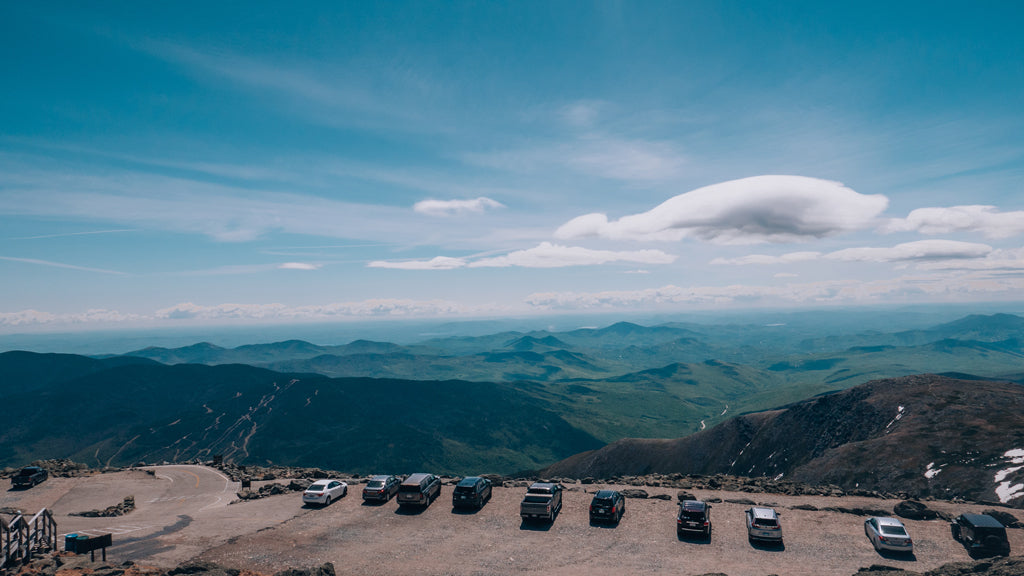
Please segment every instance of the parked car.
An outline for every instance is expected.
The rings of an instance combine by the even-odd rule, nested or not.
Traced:
[[[379,501],[386,502],[396,495],[399,489],[400,480],[397,476],[391,475],[377,475],[372,477],[362,491],[362,499],[365,501]]]
[[[864,525],[865,533],[874,547],[876,551],[887,550],[896,552],[913,553],[913,542],[904,525],[897,519],[889,517],[873,517],[866,520]]]
[[[346,482],[338,480],[318,480],[308,487],[303,494],[303,502],[309,504],[320,504],[327,507],[331,502],[347,495],[347,490],[348,486]]]
[[[620,492],[612,490],[599,490],[594,496],[590,504],[589,511],[590,522],[609,521],[618,523],[625,511],[625,499]]]
[[[453,499],[452,503],[453,507],[471,507],[479,509],[491,498],[493,489],[491,481],[485,478],[472,476],[462,479],[455,487],[453,491]]]
[[[410,476],[400,484],[397,499],[400,506],[407,506],[414,505],[424,507],[429,506],[431,502],[439,496],[441,492],[441,482],[439,478],[433,474],[423,473],[417,473]]]
[[[955,518],[951,524],[952,537],[964,545],[973,556],[980,556],[1009,555],[1010,547],[1005,528],[1000,522],[991,516],[983,514],[962,514]]]
[[[752,507],[745,511],[748,539],[752,542],[756,540],[780,543],[781,544],[783,540],[782,529],[777,512],[773,508],[761,507]]]
[[[677,536],[681,537],[694,534],[700,534],[710,540],[712,532],[712,527],[710,515],[712,506],[706,502],[695,500],[685,500],[679,503],[679,511],[677,517]]]
[[[12,483],[12,487],[30,488],[44,481],[48,478],[48,471],[38,466],[29,466],[22,469],[11,478]]]
[[[562,486],[552,483],[534,482],[529,488],[521,503],[520,512],[521,518],[525,520],[542,519],[553,522],[561,509],[562,501]]]

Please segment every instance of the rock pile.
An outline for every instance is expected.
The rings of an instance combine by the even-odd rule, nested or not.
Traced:
[[[48,460],[38,460],[31,462],[30,466],[38,466],[47,470],[51,477],[77,477],[90,475],[98,471],[90,469],[85,463],[77,463],[69,459],[52,459]],[[7,478],[17,473],[21,468],[12,468],[8,467],[0,470],[0,478]],[[106,468],[101,471],[121,470],[119,468]]]
[[[126,496],[122,502],[116,505],[110,506],[102,510],[97,509],[81,512],[75,512],[68,514],[73,516],[92,517],[115,517],[124,515],[134,510],[135,506],[134,496]]]

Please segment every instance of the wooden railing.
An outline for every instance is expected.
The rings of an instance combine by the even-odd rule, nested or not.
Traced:
[[[0,567],[4,567],[13,562],[18,561],[26,562],[31,559],[33,554],[57,549],[57,534],[56,523],[50,511],[44,508],[28,521],[21,513],[16,516],[8,523],[0,522],[0,552],[2,552],[2,561]]]

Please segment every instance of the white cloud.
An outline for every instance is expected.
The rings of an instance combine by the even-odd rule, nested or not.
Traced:
[[[1019,276],[1001,277],[983,273],[966,273],[961,275],[935,274],[910,275],[874,281],[840,280],[772,285],[682,286],[671,285],[639,290],[584,292],[548,292],[531,294],[524,301],[536,310],[578,310],[647,309],[665,306],[692,305],[724,306],[738,304],[751,305],[820,304],[872,304],[882,302],[924,302],[974,301],[980,297],[987,299],[999,297],[1015,301],[1024,289],[1024,278]]]
[[[967,260],[952,260],[922,263],[917,268],[925,270],[976,270],[1001,271],[1012,272],[1024,270],[1024,247],[1015,249],[1009,249],[993,250],[983,258]]]
[[[1005,238],[1024,233],[1024,211],[999,212],[997,207],[984,205],[965,205],[949,207],[934,207],[915,209],[904,219],[892,219],[881,229],[886,232],[901,232],[910,231],[925,234],[945,234],[955,232],[978,232],[990,238]]]
[[[92,325],[112,323],[122,323],[143,320],[145,316],[123,313],[114,310],[98,309],[91,309],[84,312],[60,314],[29,309],[21,311],[8,313],[0,313],[0,327],[21,327],[59,325]]]
[[[992,247],[988,245],[948,240],[926,240],[900,244],[887,248],[866,247],[845,249],[827,254],[825,258],[833,260],[859,262],[883,262],[929,260],[968,259],[981,258],[993,251]]]
[[[552,268],[572,266],[597,265],[615,262],[625,262],[649,264],[667,264],[673,262],[677,257],[658,250],[620,251],[594,250],[581,247],[566,246],[543,242],[536,247],[512,252],[506,255],[478,260],[469,264],[470,267],[509,267],[513,266],[533,268]]]
[[[822,254],[819,252],[807,251],[789,253],[778,256],[756,254],[733,258],[717,258],[712,260],[709,264],[716,265],[758,265],[787,264],[814,260],[820,258]]]
[[[373,261],[368,264],[367,267],[409,270],[447,270],[465,267],[467,262],[462,258],[458,258],[438,256],[428,260],[385,261]]]
[[[472,213],[481,213],[488,209],[504,208],[505,206],[499,202],[485,197],[478,197],[478,198],[466,200],[438,200],[430,199],[417,202],[414,206],[414,211],[433,216],[448,216]]]
[[[789,264],[824,259],[851,262],[891,262],[976,259],[983,258],[993,252],[993,247],[983,244],[944,240],[924,240],[900,244],[890,247],[861,247],[845,249],[829,253],[824,253],[808,251],[787,253],[777,256],[756,254],[734,258],[717,258],[709,262],[714,265],[768,265]]]
[[[316,270],[321,268],[321,265],[315,264],[296,262],[287,262],[282,264],[278,266],[279,269],[294,270]]]
[[[514,251],[501,256],[481,258],[473,260],[464,258],[436,257],[429,260],[375,261],[368,264],[369,267],[411,270],[447,270],[466,267],[475,268],[494,268],[513,267],[536,268],[556,268],[574,266],[600,265],[616,262],[623,262],[647,264],[669,264],[677,258],[660,250],[618,251],[596,250],[580,247],[566,246],[543,242],[537,246],[529,249]]]
[[[458,302],[439,300],[386,299],[373,299],[364,301],[318,305],[292,306],[277,303],[265,304],[239,304],[229,303],[207,306],[190,303],[181,303],[172,307],[156,311],[154,318],[161,320],[189,320],[212,321],[235,320],[274,321],[295,321],[374,317],[421,317],[503,312],[508,311],[497,305],[471,305]]]
[[[765,242],[791,242],[820,238],[867,227],[887,207],[888,199],[881,195],[862,195],[836,182],[798,176],[766,175],[725,182],[697,189],[674,197],[647,212],[623,217],[616,221],[609,221],[605,214],[595,213],[580,216],[562,225],[555,233],[558,238],[573,238],[593,236],[615,239],[658,241],[677,241],[689,237],[724,244],[747,244]]]

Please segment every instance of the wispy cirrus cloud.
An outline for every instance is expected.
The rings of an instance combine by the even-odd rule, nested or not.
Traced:
[[[768,175],[729,181],[697,189],[674,197],[646,212],[627,216],[611,222],[603,213],[586,214],[573,219],[558,228],[555,236],[562,239],[594,237],[622,240],[657,241],[676,241],[689,238],[724,244],[749,244],[767,242],[791,242],[812,240],[869,227],[888,204],[888,199],[881,195],[862,195],[836,182],[798,176],[782,176]]]
[[[120,271],[90,267],[75,265],[58,262],[37,259],[16,257],[0,256],[0,260],[43,266],[81,271],[86,272],[92,272],[104,274],[128,276],[128,274]]]
[[[461,156],[467,163],[518,173],[547,173],[560,170],[568,170],[574,173],[614,180],[646,183],[670,180],[679,177],[690,160],[673,142],[649,139],[628,138],[595,133],[571,138],[567,141],[514,150],[480,153],[468,153]]]
[[[11,240],[31,240],[70,237],[79,236],[100,235],[121,233],[130,232],[137,232],[137,229],[114,229],[110,230],[103,230],[89,231],[39,235],[22,237],[11,238]]]
[[[207,46],[190,46],[170,42],[147,39],[136,44],[143,51],[213,82],[226,83],[248,90],[252,98],[274,97],[290,104],[285,110],[305,116],[318,123],[332,125],[353,125],[386,126],[389,130],[411,131],[424,130],[443,131],[443,126],[420,112],[422,106],[398,105],[442,90],[441,85],[393,68],[387,62],[377,61],[350,66],[336,66],[327,70],[322,66],[312,66],[307,63],[254,57],[219,47]]]
[[[906,218],[890,220],[881,228],[883,232],[917,232],[923,234],[946,234],[956,232],[976,232],[990,238],[1007,238],[1024,233],[1024,211],[1000,212],[996,206],[984,205],[963,205],[964,206],[918,208],[910,212]]]
[[[924,240],[904,243],[889,247],[861,247],[844,249],[828,253],[814,252],[794,252],[777,256],[767,255],[751,255],[735,258],[717,258],[709,262],[714,265],[767,265],[790,264],[822,259],[850,262],[894,262],[975,259],[985,257],[993,251],[993,247],[983,244],[946,240]]]
[[[459,268],[499,268],[512,267],[535,268],[559,268],[564,267],[598,265],[619,262],[647,264],[668,264],[675,261],[676,257],[659,250],[619,251],[599,250],[543,242],[534,248],[514,251],[501,256],[474,259],[464,258],[437,257],[427,260],[387,261],[375,261],[368,264],[369,267],[411,270],[449,270]]]
[[[414,205],[414,211],[431,216],[451,216],[467,214],[478,214],[490,209],[505,208],[503,204],[487,197],[479,197],[474,199],[458,200],[443,200],[429,199],[418,202]]]

